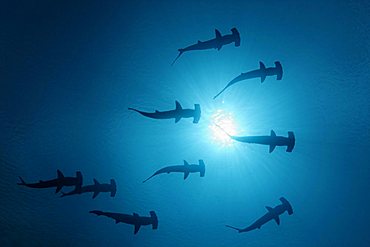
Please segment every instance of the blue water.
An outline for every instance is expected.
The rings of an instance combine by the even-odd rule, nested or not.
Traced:
[[[0,10],[0,246],[281,246],[369,246],[370,160],[369,156],[370,138],[370,33],[369,2],[364,1],[226,1],[149,1],[115,2],[83,1],[2,1]],[[279,135],[287,136],[287,131],[295,131],[296,145],[292,153],[286,153],[284,147],[278,147],[269,155],[268,147],[240,143],[224,146],[215,141],[211,130],[212,116],[219,109],[233,114],[237,135],[268,135],[272,128]],[[29,182],[54,178],[58,168],[68,177],[80,169],[87,185],[95,178],[104,183],[113,178],[117,181],[117,195],[113,198],[103,193],[93,200],[90,194],[61,198],[51,189],[37,190],[16,185],[19,175]],[[240,48],[229,45],[221,49],[186,53],[174,65],[170,65],[177,54],[177,49],[201,40],[213,39],[215,27],[227,35],[232,27],[238,27],[242,40]],[[153,120],[127,110],[131,106],[148,111],[174,109],[176,99],[186,108],[192,108],[196,102],[202,106],[202,117],[199,124],[193,124],[191,119],[183,119],[175,125],[173,120]],[[294,209],[294,215],[282,214],[280,227],[271,221],[258,230],[242,234],[225,227],[225,223],[244,228],[266,212],[265,206],[277,206],[281,196],[287,197]],[[133,227],[87,213],[94,209],[122,213],[148,215],[150,210],[155,210],[159,219],[159,228],[142,227],[137,235],[133,235]],[[258,68],[258,62],[262,61],[269,67],[277,60],[282,63],[284,71],[283,81],[269,76],[263,84],[257,79],[236,83],[215,101],[211,98],[239,73]],[[206,175],[192,174],[185,181],[181,174],[160,175],[143,184],[144,179],[163,166],[183,163],[184,159],[193,164],[203,158],[206,164]]]

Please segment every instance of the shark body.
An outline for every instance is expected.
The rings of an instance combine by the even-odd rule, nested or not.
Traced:
[[[254,70],[244,73],[242,73],[229,82],[213,99],[215,99],[221,94],[228,88],[234,84],[240,81],[241,81],[254,78],[259,78],[261,79],[261,83],[264,82],[267,76],[276,76],[276,80],[281,80],[283,75],[283,71],[281,63],[278,61],[275,62],[275,67],[268,67],[267,69],[263,62],[259,62],[260,68],[256,70]]]
[[[195,104],[193,109],[183,109],[181,105],[178,101],[175,101],[176,107],[174,110],[164,111],[160,111],[156,110],[155,112],[146,112],[142,111],[132,108],[127,108],[130,110],[135,111],[146,117],[152,118],[155,119],[170,119],[174,118],[176,123],[183,118],[193,118],[193,123],[198,123],[200,119],[201,115],[201,111],[200,106],[199,104]]]
[[[222,36],[220,32],[216,28],[215,31],[215,38],[206,41],[202,41],[198,40],[199,41],[195,44],[191,45],[187,47],[178,49],[179,53],[177,57],[175,59],[172,64],[173,65],[181,55],[185,52],[197,50],[215,49],[220,50],[223,46],[234,42],[236,47],[240,46],[240,36],[239,32],[236,28],[232,28],[231,31],[233,33],[226,35]]]
[[[61,190],[63,186],[75,186],[76,188],[81,187],[83,179],[82,176],[81,172],[77,171],[76,173],[76,177],[65,177],[61,171],[57,169],[57,177],[56,179],[48,180],[44,180],[46,181],[40,180],[39,182],[35,183],[27,183],[20,177],[21,182],[16,184],[32,188],[47,188],[56,187],[56,192],[54,193],[58,193]]]
[[[124,223],[132,225],[134,225],[134,234],[137,234],[141,226],[146,225],[152,225],[152,229],[157,229],[158,227],[158,219],[156,214],[155,211],[150,211],[150,217],[142,216],[140,216],[136,213],[131,214],[133,215],[125,214],[108,212],[104,212],[99,210],[92,210],[94,211],[90,211],[90,213],[95,214],[99,216],[102,215],[111,218],[115,220],[116,224],[120,223]]]
[[[199,160],[199,165],[194,164],[190,164],[186,161],[184,159],[184,165],[180,165],[170,166],[165,167],[157,171],[151,176],[145,180],[144,179],[143,183],[147,181],[153,177],[160,174],[168,173],[175,173],[173,172],[180,173],[184,173],[184,180],[188,177],[190,173],[194,173],[198,172],[200,173],[200,177],[204,177],[205,175],[205,165],[203,160]]]
[[[281,197],[280,200],[283,203],[273,208],[266,206],[266,208],[268,212],[253,223],[249,226],[245,228],[238,228],[233,226],[227,225],[225,226],[236,230],[240,233],[247,232],[257,229],[260,229],[263,225],[272,220],[275,220],[278,225],[280,225],[280,220],[279,215],[283,214],[286,210],[290,216],[291,215],[293,214],[293,210],[291,204],[283,197]]]
[[[112,179],[110,180],[110,184],[105,184],[99,183],[95,178],[94,180],[94,184],[85,186],[77,187],[73,190],[67,193],[62,192],[61,198],[62,197],[69,196],[79,194],[87,193],[92,192],[93,194],[92,199],[96,198],[100,192],[110,192],[111,197],[114,197],[116,193],[116,183],[114,179]]]

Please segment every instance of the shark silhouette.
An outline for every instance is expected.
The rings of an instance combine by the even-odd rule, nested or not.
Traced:
[[[282,196],[279,200],[283,203],[273,208],[266,206],[266,208],[268,212],[249,226],[243,229],[227,225],[225,226],[236,230],[240,233],[244,232],[248,232],[252,230],[259,229],[261,228],[261,226],[270,221],[274,219],[279,226],[280,224],[280,220],[279,215],[283,214],[286,210],[290,216],[291,215],[293,214],[293,210],[291,204],[283,197]]]
[[[290,131],[288,131],[288,137],[276,136],[276,133],[272,130],[271,129],[270,136],[233,136],[226,132],[223,128],[216,124],[217,127],[219,128],[232,139],[239,142],[250,143],[265,145],[269,145],[269,153],[273,152],[276,146],[287,146],[286,152],[292,152],[293,149],[295,145],[295,137],[294,132]]]
[[[261,84],[266,78],[266,76],[272,76],[276,75],[276,80],[281,80],[283,75],[283,71],[281,63],[278,61],[275,62],[275,67],[272,67],[266,68],[263,62],[259,62],[260,66],[260,68],[256,70],[254,70],[244,73],[242,73],[227,84],[224,89],[219,92],[213,99],[215,99],[229,87],[234,84],[240,81],[249,79],[254,78],[260,78],[261,80]]]
[[[127,224],[134,225],[134,234],[138,234],[137,233],[142,225],[152,225],[152,229],[157,229],[158,227],[158,219],[156,214],[155,211],[150,211],[150,217],[140,216],[136,213],[132,213],[134,214],[132,215],[117,213],[105,212],[97,210],[94,210],[89,212],[99,216],[101,215],[114,219],[116,222],[116,224],[121,222]]]
[[[190,173],[194,173],[198,172],[200,173],[200,177],[204,177],[205,173],[205,165],[203,160],[199,160],[199,165],[194,164],[190,164],[186,161],[184,159],[184,165],[180,165],[170,166],[165,167],[157,171],[151,176],[145,180],[144,179],[143,183],[147,181],[153,177],[160,174],[167,173],[176,172],[180,173],[184,173],[184,180],[188,177]]]
[[[232,28],[231,30],[232,34],[230,34],[222,36],[220,32],[216,28],[215,31],[215,38],[210,40],[204,41],[203,42],[198,40],[198,42],[185,48],[182,48],[178,49],[179,53],[177,57],[175,59],[172,64],[173,65],[177,60],[184,52],[196,50],[216,49],[219,50],[225,45],[232,43],[235,43],[235,46],[238,47],[240,46],[240,35],[237,29],[236,28]]]
[[[79,171],[76,172],[76,177],[65,177],[61,171],[57,169],[57,177],[56,179],[48,180],[45,181],[41,180],[37,183],[27,183],[20,177],[21,182],[16,184],[32,188],[47,188],[56,187],[56,192],[54,193],[58,193],[61,190],[63,186],[75,186],[76,188],[81,187],[83,179],[82,176],[81,172]]]
[[[175,101],[176,106],[175,110],[164,111],[160,111],[156,110],[154,113],[141,111],[133,108],[127,108],[130,110],[135,111],[139,113],[144,116],[155,119],[170,119],[174,118],[176,123],[182,118],[193,118],[193,123],[198,123],[200,119],[201,115],[201,111],[199,103],[194,105],[194,110],[192,109],[183,109],[181,105],[178,101]]]
[[[62,197],[79,194],[90,192],[93,192],[93,196],[92,197],[93,199],[97,197],[100,192],[110,192],[111,197],[114,197],[116,193],[116,183],[114,179],[112,179],[110,180],[110,184],[103,184],[99,183],[96,179],[93,179],[94,183],[93,185],[89,185],[80,187],[77,187],[73,190],[67,193],[62,192],[61,198]]]

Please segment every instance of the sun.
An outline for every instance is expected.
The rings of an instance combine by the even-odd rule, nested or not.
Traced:
[[[229,112],[219,109],[220,110],[216,110],[216,112],[212,114],[211,119],[211,123],[209,126],[212,136],[212,140],[216,143],[222,146],[231,146],[233,143],[232,139],[224,132],[226,132],[231,135],[235,135],[236,131],[236,128],[234,119],[233,115]]]

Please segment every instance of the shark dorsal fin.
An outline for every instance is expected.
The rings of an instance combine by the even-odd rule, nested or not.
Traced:
[[[100,184],[94,177],[93,182],[94,180],[94,185],[99,185]]]
[[[264,207],[269,211],[267,212],[273,213],[273,209],[271,207],[267,206]]]
[[[159,113],[159,111],[157,110],[155,110],[155,113]]]
[[[199,39],[197,43],[199,44],[202,43]]]
[[[260,67],[260,70],[265,70],[266,68],[263,62],[260,61],[259,63]]]
[[[216,39],[220,39],[222,36],[219,30],[215,29],[215,33]]]
[[[189,164],[185,159],[184,162],[184,166],[189,166]]]
[[[175,102],[176,106],[176,110],[182,110],[182,107],[180,103],[176,100]]]
[[[276,137],[276,132],[275,134],[274,130],[271,130],[270,132],[270,136],[275,137]]]
[[[64,177],[63,173],[59,170],[57,170],[57,174],[58,178],[64,178]]]
[[[134,218],[135,217],[139,217],[140,216],[136,213],[133,213]]]

